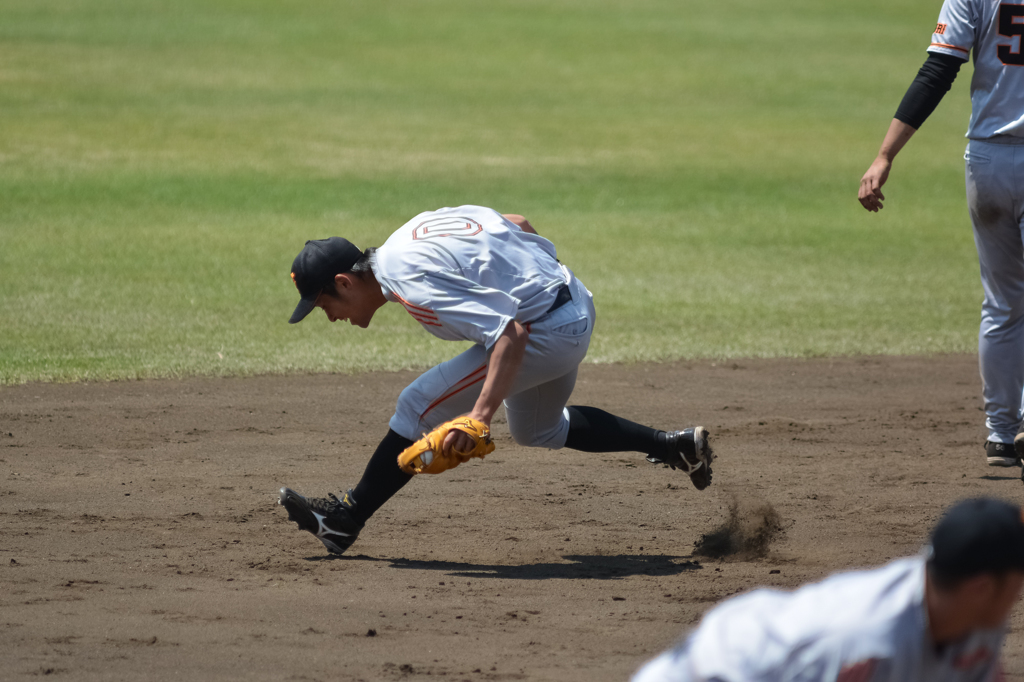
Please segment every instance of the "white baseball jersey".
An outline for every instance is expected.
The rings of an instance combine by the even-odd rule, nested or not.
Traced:
[[[791,682],[799,681],[878,682],[984,682],[997,679],[1004,630],[976,632],[961,641],[939,649],[929,639],[924,598],[925,565],[923,557],[895,561],[878,569],[840,574],[790,592],[762,589],[727,600],[708,613],[699,626],[682,644],[650,662],[637,673],[632,682]]]
[[[421,213],[397,230],[375,253],[371,266],[386,298],[399,303],[429,332],[444,340],[467,340],[488,348],[498,339],[511,319],[526,324],[541,318],[553,304],[558,288],[570,281],[571,273],[558,263],[554,245],[543,237],[525,232],[492,209],[478,206],[462,206]]]
[[[973,49],[975,69],[971,84],[972,114],[967,134],[970,139],[984,139],[999,135],[1024,137],[1024,47],[1021,42],[1024,35],[1024,0],[945,0],[928,51],[955,56],[967,60]]]

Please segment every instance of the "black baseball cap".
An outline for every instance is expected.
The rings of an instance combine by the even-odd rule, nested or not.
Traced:
[[[961,501],[950,508],[938,523],[932,533],[929,561],[939,574],[952,578],[967,578],[981,573],[996,572],[1012,569],[1024,570],[1024,512],[1019,506],[1000,500],[989,498],[979,498]]]
[[[344,238],[332,237],[325,239],[309,240],[292,263],[291,277],[299,291],[301,299],[288,322],[292,324],[302,321],[314,308],[316,300],[324,287],[334,281],[336,275],[348,272],[362,255],[361,250]]]

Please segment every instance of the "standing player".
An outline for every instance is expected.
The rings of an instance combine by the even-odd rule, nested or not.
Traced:
[[[1008,618],[1024,584],[1024,521],[1020,507],[989,498],[961,502],[949,510],[934,530],[926,556],[898,560],[875,570],[843,573],[792,592],[763,589],[729,599],[706,614],[697,629],[678,646],[651,661],[636,674],[632,682],[908,682],[991,682],[1001,679],[999,657]]]
[[[569,269],[559,263],[553,243],[539,236],[525,218],[515,215],[502,216],[488,207],[464,206],[422,213],[397,230],[381,247],[363,252],[342,238],[308,241],[292,265],[292,277],[302,297],[289,322],[297,323],[319,306],[331,321],[344,320],[366,329],[376,311],[389,301],[400,305],[430,333],[445,340],[470,340],[474,345],[456,357],[430,369],[401,392],[389,430],[372,455],[360,482],[342,497],[308,498],[282,487],[279,502],[301,529],[314,533],[330,552],[343,553],[354,541],[366,521],[413,477],[398,464],[398,457],[422,434],[465,414],[485,433],[500,404],[504,403],[510,435],[521,445],[558,449],[566,447],[587,452],[639,451],[651,462],[682,468],[699,491],[710,485],[712,453],[704,427],[665,432],[640,425],[592,407],[566,407],[593,330],[595,315],[591,294]],[[432,456],[456,462],[475,448],[477,442],[466,432],[454,428],[443,438],[443,451]]]
[[[928,50],[930,54],[900,104],[876,158],[861,180],[858,199],[867,210],[875,212],[882,208],[882,187],[887,179],[893,159],[939,103],[973,49],[975,68],[971,84],[972,114],[967,132],[966,171],[967,199],[979,258],[984,297],[979,337],[979,355],[988,432],[985,448],[989,466],[1018,466],[1024,453],[1024,436],[1017,436],[1022,420],[1022,393],[1024,389],[1024,246],[1021,234],[1024,216],[1024,52],[1021,42],[1024,31],[1024,0],[945,0]]]

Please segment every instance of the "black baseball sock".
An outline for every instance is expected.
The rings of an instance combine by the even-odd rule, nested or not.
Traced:
[[[568,408],[570,427],[565,447],[586,452],[620,452],[635,451],[650,455],[663,456],[666,445],[666,432],[632,422],[597,408],[585,406],[572,406]]]
[[[413,477],[400,470],[397,461],[398,455],[414,442],[401,436],[389,429],[387,434],[380,443],[370,459],[362,477],[352,493],[356,505],[352,515],[361,523],[365,523],[381,506],[401,489]]]

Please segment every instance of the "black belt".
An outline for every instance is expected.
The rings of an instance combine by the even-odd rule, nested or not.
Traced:
[[[572,300],[570,288],[568,284],[562,284],[558,290],[557,289],[556,297],[552,304],[545,314],[550,314]]]
[[[1017,146],[1024,145],[1024,138],[1008,135],[996,135],[989,138],[979,140],[979,141],[996,144]]]

